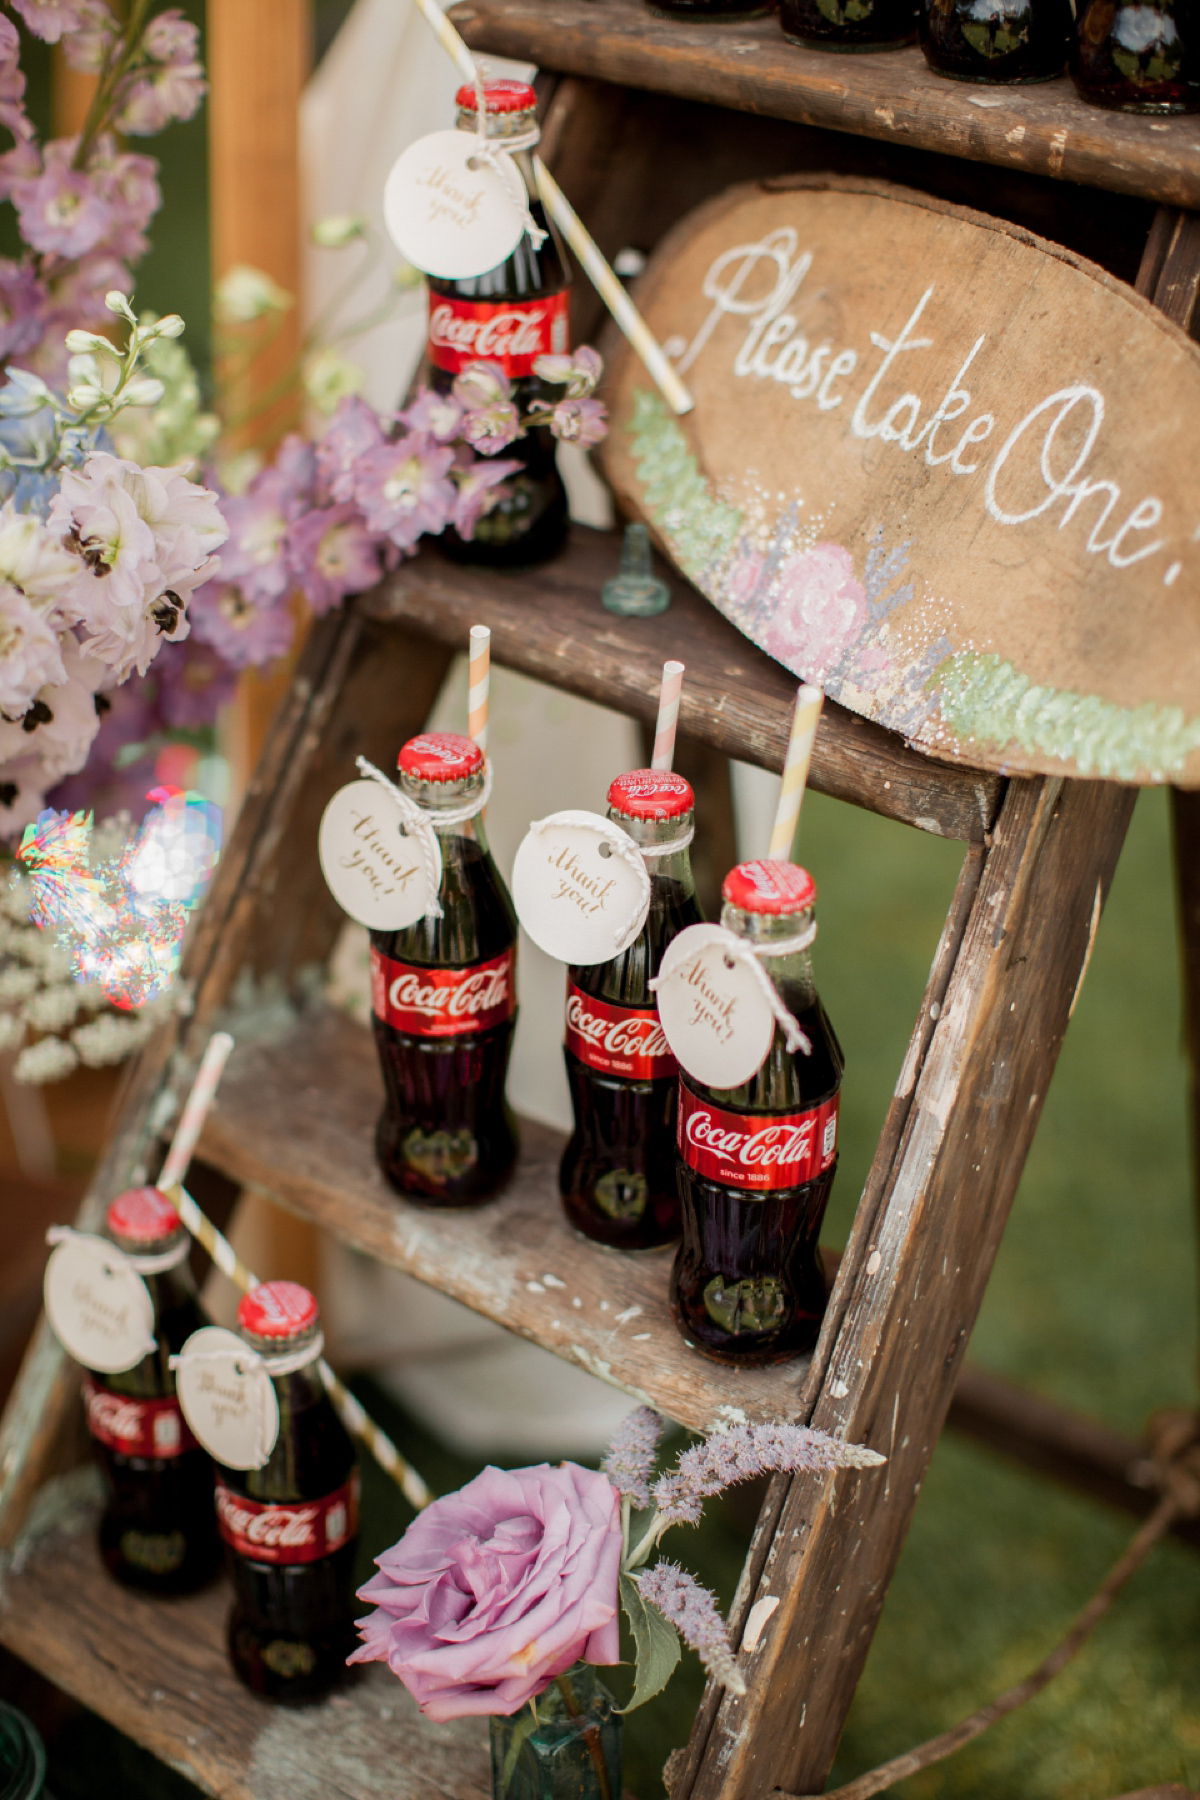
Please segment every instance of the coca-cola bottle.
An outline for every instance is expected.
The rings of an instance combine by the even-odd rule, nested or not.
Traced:
[[[1067,0],[988,0],[982,9],[976,0],[922,0],[919,37],[927,62],[937,73],[968,82],[1023,85],[1060,76],[1066,68],[1071,16]]]
[[[780,0],[780,19],[785,38],[809,48],[844,52],[884,50],[912,43],[917,35],[917,0]]]
[[[335,1683],[354,1644],[354,1567],[358,1521],[358,1473],[353,1444],[325,1389],[317,1366],[323,1346],[316,1299],[299,1284],[279,1280],[251,1290],[239,1303],[238,1324],[243,1338],[264,1358],[279,1405],[279,1434],[267,1463],[257,1471],[217,1467],[216,1510],[235,1596],[228,1627],[229,1654],[238,1677],[253,1691],[280,1702],[302,1702],[323,1694]]]
[[[147,1187],[125,1192],[108,1207],[108,1231],[145,1282],[154,1306],[155,1349],[127,1372],[85,1374],[84,1397],[88,1427],[106,1480],[107,1498],[99,1528],[100,1553],[110,1573],[124,1584],[163,1594],[183,1593],[199,1587],[215,1573],[220,1555],[213,1512],[213,1479],[210,1461],[193,1437],[180,1411],[169,1359],[205,1323],[187,1261],[191,1241],[174,1208],[156,1188]]]
[[[828,1298],[817,1252],[818,1236],[836,1170],[839,1090],[843,1071],[843,1055],[815,988],[809,951],[816,886],[806,871],[788,863],[765,861],[739,865],[724,880],[722,924],[754,945],[783,1002],[807,1036],[811,1053],[790,1052],[778,1025],[767,1058],[752,1079],[731,1090],[709,1090],[681,1071],[677,1133],[683,1236],[672,1273],[671,1302],[676,1320],[689,1344],[716,1360],[747,1365],[775,1363],[813,1348]]]
[[[448,392],[457,374],[474,361],[497,365],[514,384],[513,398],[523,416],[530,403],[559,400],[564,390],[549,387],[532,374],[537,356],[569,350],[570,270],[565,250],[538,196],[530,151],[537,129],[535,91],[525,82],[495,79],[485,84],[486,136],[500,146],[525,137],[528,146],[512,153],[526,186],[529,214],[547,236],[537,249],[527,232],[507,260],[481,275],[453,280],[428,276],[430,384],[438,393]],[[567,497],[556,463],[554,439],[547,426],[533,428],[501,453],[523,464],[497,491],[500,497],[480,519],[469,542],[447,526],[438,542],[456,560],[505,566],[533,564],[554,555],[562,545],[568,525]],[[456,94],[460,129],[477,130],[477,96],[474,86],[464,85]]]
[[[1188,0],[1080,0],[1076,7],[1072,70],[1078,91],[1087,102],[1115,110],[1159,115],[1200,112],[1200,18]]]
[[[469,738],[453,734],[424,734],[409,741],[399,755],[400,786],[427,813],[438,836],[442,855],[441,919],[423,918],[399,931],[370,933],[374,1029],[387,1093],[376,1136],[377,1160],[390,1183],[410,1199],[446,1206],[472,1205],[496,1194],[512,1170],[518,1147],[516,1124],[504,1092],[516,1018],[515,968],[517,925],[512,902],[489,851],[481,811],[440,824],[438,814],[460,815],[481,798],[484,774],[483,754]]]
[[[694,795],[688,781],[670,771],[638,770],[617,778],[608,790],[608,816],[626,830],[643,850],[651,885],[650,910],[641,933],[628,948],[609,962],[568,970],[565,1055],[575,1124],[560,1166],[560,1189],[568,1218],[586,1235],[609,1246],[629,1250],[651,1249],[676,1239],[680,1230],[674,1142],[678,1067],[661,1028],[654,996],[649,987],[671,939],[683,928],[700,920],[688,852],[694,821]]]

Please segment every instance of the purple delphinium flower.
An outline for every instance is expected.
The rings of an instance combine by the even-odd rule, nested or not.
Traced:
[[[17,29],[7,17],[0,16],[0,123],[8,128],[18,141],[30,138],[33,134],[33,127],[24,110],[26,82],[19,64],[20,42]]]
[[[249,599],[240,587],[218,577],[201,587],[193,597],[190,610],[195,637],[212,647],[225,662],[235,668],[264,665],[285,653],[290,646],[294,630],[292,617],[286,606],[271,603],[257,604]]]
[[[867,1468],[887,1460],[874,1450],[840,1441],[819,1430],[790,1424],[764,1425],[747,1424],[713,1436],[681,1453],[676,1469],[658,1479],[651,1493],[662,1519],[671,1523],[699,1523],[705,1499],[735,1484],[761,1474],[785,1470],[823,1472],[847,1468]]]
[[[650,1483],[653,1476],[657,1449],[665,1427],[664,1419],[650,1408],[642,1406],[631,1411],[621,1423],[601,1464],[601,1469],[621,1494],[629,1498],[640,1508],[647,1508],[651,1502]]]
[[[556,403],[550,423],[551,434],[562,441],[578,443],[582,448],[589,448],[602,441],[607,434],[607,410],[603,403],[592,398],[568,399]]]
[[[353,480],[354,496],[371,531],[386,534],[400,549],[410,549],[424,533],[440,533],[450,518],[456,497],[453,483],[446,476],[455,459],[453,449],[440,445],[429,433],[410,433],[397,440],[384,443],[357,459]]]
[[[577,397],[591,392],[599,380],[603,367],[602,360],[594,350],[584,345],[572,354],[547,353],[536,358],[533,365],[533,373],[538,378],[555,385],[566,385],[570,396]]]
[[[340,603],[349,594],[363,592],[379,581],[381,540],[370,531],[353,503],[344,503],[307,512],[289,527],[285,546],[289,568],[315,614],[320,616]]]
[[[224,496],[220,507],[229,529],[229,539],[220,556],[220,575],[223,582],[238,584],[251,607],[267,606],[283,597],[291,585],[291,575],[284,552],[286,533],[303,509],[303,501],[278,465],[259,472],[243,495]]]
[[[23,354],[37,344],[43,332],[42,311],[46,302],[46,290],[27,265],[7,259],[0,259],[0,360]]]
[[[37,173],[16,179],[10,183],[11,196],[17,211],[22,239],[39,252],[75,259],[95,249],[110,233],[116,223],[112,207],[100,191],[94,176],[71,167],[78,139],[72,138],[53,141],[45,147],[42,169]]]
[[[186,20],[179,8],[170,8],[150,20],[143,35],[143,46],[148,56],[158,62],[186,63],[194,60],[198,52],[199,30],[197,25]]]
[[[145,231],[161,204],[162,197],[157,178],[157,164],[152,157],[119,151],[112,134],[105,134],[99,141],[89,165],[89,172],[110,210],[112,225],[105,238],[105,248],[123,260],[132,262],[142,257],[149,247]]]
[[[335,501],[348,501],[353,498],[356,465],[368,452],[382,446],[385,442],[379,421],[371,406],[354,395],[341,401],[316,447],[317,472]]]
[[[452,392],[463,408],[468,410],[491,406],[512,399],[512,384],[499,365],[488,362],[477,362],[469,365],[457,375],[452,385]]]
[[[156,134],[172,121],[190,119],[198,109],[207,90],[203,69],[198,61],[183,62],[171,61],[152,67],[145,67],[135,73],[123,88],[121,104],[115,120],[116,127],[126,134],[147,136]]]
[[[715,1597],[689,1572],[669,1561],[661,1560],[650,1571],[632,1577],[642,1597],[664,1615],[697,1654],[714,1680],[740,1696],[746,1692],[745,1682],[737,1668],[726,1625],[720,1614]]]
[[[421,389],[414,403],[397,416],[412,431],[427,431],[440,442],[450,442],[458,435],[463,411],[462,406],[453,394],[441,395],[427,387]]]
[[[157,659],[148,681],[156,683],[156,712],[166,729],[195,730],[213,724],[220,710],[232,700],[237,680],[232,670],[209,645],[199,641],[198,634],[195,639],[162,655]]]
[[[456,495],[451,521],[456,532],[466,541],[472,540],[478,521],[489,512],[499,497],[498,490],[503,481],[523,467],[516,458],[487,463],[474,458],[467,464],[456,458],[455,472]]]
[[[62,36],[78,29],[87,22],[94,8],[85,0],[12,0],[13,6],[33,35],[51,44],[57,43]]]
[[[490,457],[507,448],[520,435],[521,425],[520,414],[515,404],[506,400],[498,400],[489,405],[465,411],[462,417],[460,429],[462,437],[481,455]]]

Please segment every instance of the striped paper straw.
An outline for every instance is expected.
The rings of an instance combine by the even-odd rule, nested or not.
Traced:
[[[490,679],[490,628],[477,625],[470,628],[468,710],[468,735],[484,754],[487,750]]]
[[[810,759],[824,696],[820,687],[804,684],[798,691],[768,855],[768,859],[786,861],[790,858],[807,781]]]
[[[672,768],[682,685],[685,667],[682,662],[671,660],[663,665],[659,707],[651,765],[651,769],[668,771]]]
[[[204,1053],[199,1070],[185,1105],[158,1179],[158,1185],[164,1189],[182,1181],[187,1172],[207,1113],[211,1106],[226,1063],[234,1045],[233,1037],[225,1032],[216,1032],[210,1039]]]

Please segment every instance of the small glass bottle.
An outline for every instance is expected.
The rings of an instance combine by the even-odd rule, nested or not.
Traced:
[[[237,1312],[241,1336],[265,1359],[279,1406],[279,1434],[267,1463],[258,1470],[216,1469],[217,1516],[235,1596],[228,1627],[229,1652],[235,1672],[250,1690],[278,1702],[299,1703],[321,1696],[335,1684],[354,1645],[354,1569],[358,1524],[358,1472],[353,1444],[325,1388],[317,1365],[323,1347],[316,1299],[299,1284],[281,1281],[262,1285],[243,1296]]]
[[[846,52],[886,50],[915,42],[917,35],[917,0],[780,0],[780,18],[784,37],[807,48]]]
[[[615,779],[608,792],[608,815],[642,848],[651,885],[650,909],[640,936],[610,962],[569,969],[565,1053],[575,1124],[560,1166],[560,1191],[568,1218],[583,1234],[612,1248],[650,1250],[674,1241],[681,1230],[675,1168],[675,1121],[678,1066],[661,1029],[655,997],[649,986],[672,939],[684,928],[701,921],[688,849],[694,823],[694,796],[689,783],[673,771],[637,770]]]
[[[492,1800],[623,1800],[623,1715],[617,1711],[615,1700],[593,1666],[580,1661],[551,1683],[539,1696],[511,1715],[491,1715]]]
[[[216,1574],[220,1553],[213,1510],[212,1464],[190,1432],[180,1410],[169,1360],[205,1322],[188,1262],[191,1240],[172,1204],[156,1188],[148,1187],[122,1193],[107,1209],[107,1231],[146,1283],[154,1308],[155,1349],[131,1369],[117,1373],[87,1372],[84,1385],[86,1416],[96,1456],[104,1472],[108,1494],[99,1529],[100,1551],[107,1570],[123,1584],[161,1594],[190,1593]]]
[[[393,932],[372,931],[370,945],[374,1030],[387,1094],[376,1137],[377,1160],[389,1183],[407,1198],[434,1206],[467,1206],[492,1198],[506,1182],[516,1161],[519,1133],[504,1090],[516,1021],[516,918],[511,899],[489,850],[482,812],[441,825],[438,813],[458,814],[484,792],[484,757],[476,745],[463,735],[426,733],[409,741],[399,753],[400,788],[428,815],[440,845],[443,869],[439,898],[444,913]]]
[[[753,944],[780,997],[809,1040],[810,1050],[790,1051],[778,1024],[767,1057],[752,1079],[731,1090],[710,1090],[681,1071],[677,1142],[684,1233],[671,1276],[671,1305],[677,1324],[690,1345],[715,1360],[747,1366],[773,1364],[813,1349],[828,1299],[818,1255],[818,1236],[836,1172],[839,1093],[843,1069],[843,1055],[815,988],[809,947],[816,888],[807,871],[786,862],[761,861],[735,867],[723,883],[722,925]]]
[[[1052,79],[1066,72],[1071,23],[1067,0],[922,0],[920,16],[920,42],[930,68],[949,78],[985,84],[1027,84]]]
[[[40,1800],[45,1793],[46,1755],[40,1735],[30,1720],[13,1706],[0,1700],[0,1800]]]
[[[1200,112],[1200,17],[1190,0],[1138,0],[1134,5],[1122,0],[1078,0],[1072,70],[1077,89],[1086,101],[1109,109],[1158,115]]]

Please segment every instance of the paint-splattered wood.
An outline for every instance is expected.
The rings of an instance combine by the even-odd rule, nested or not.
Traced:
[[[537,62],[543,69],[593,78],[831,129],[1188,207],[1200,206],[1200,127],[1194,117],[1157,120],[1108,112],[1083,104],[1067,78],[1034,86],[980,91],[932,74],[918,48],[865,56],[812,52],[784,41],[776,16],[723,23],[658,19],[636,0],[460,0],[450,15],[473,48]]]
[[[564,1140],[559,1132],[522,1120],[522,1157],[507,1193],[483,1208],[445,1212],[411,1205],[394,1195],[376,1170],[372,1134],[383,1098],[375,1047],[367,1030],[329,1011],[306,1019],[294,1034],[279,1044],[240,1047],[235,1053],[202,1137],[199,1155],[227,1174],[325,1226],[379,1260],[403,1270],[697,1430],[738,1418],[775,1419],[793,1416],[808,1364],[804,1358],[776,1370],[738,1371],[708,1362],[686,1348],[671,1319],[667,1299],[670,1253],[629,1258],[609,1253],[569,1229],[558,1198],[557,1171]]]
[[[679,656],[687,665],[680,712],[679,731],[742,761],[782,769],[797,679],[741,635],[684,578],[664,564],[658,569],[673,591],[669,611],[650,619],[616,617],[602,610],[599,590],[618,567],[619,536],[575,526],[563,554],[538,569],[510,573],[454,565],[430,548],[403,566],[363,603],[373,617],[395,619],[456,648],[465,644],[471,623],[491,626],[493,657],[507,666],[650,722],[655,718],[663,660]],[[810,784],[818,790],[943,836],[979,841],[995,817],[1003,784],[1000,777],[941,764],[907,748],[903,740],[832,704],[823,714],[810,771]]]
[[[247,1693],[233,1675],[225,1652],[225,1624],[231,1596],[224,1582],[197,1596],[174,1600],[141,1597],[109,1579],[95,1550],[95,1489],[86,1472],[58,1480],[43,1490],[10,1565],[0,1572],[0,1641],[33,1668],[219,1800],[457,1800],[482,1800],[491,1792],[486,1722],[474,1719],[438,1726],[424,1720],[402,1686],[384,1668],[372,1667],[322,1703],[302,1710],[280,1709]]]

